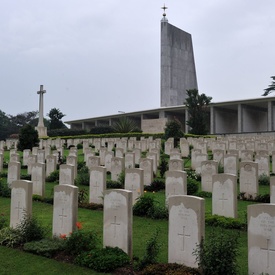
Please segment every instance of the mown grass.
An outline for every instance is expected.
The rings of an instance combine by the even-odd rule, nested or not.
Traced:
[[[4,265],[0,266],[0,274],[17,274],[19,269],[21,274],[55,274],[59,273],[78,274],[101,274],[88,270],[56,262],[56,261],[43,258],[11,249],[4,248],[0,246],[0,259],[10,254],[11,261],[7,260]],[[168,258],[168,221],[164,220],[155,220],[133,216],[133,253],[135,257],[142,258],[145,252],[146,242],[158,228],[160,229],[159,242],[162,246],[159,258],[159,262],[166,263]],[[99,237],[102,245],[103,225],[103,212],[84,209],[79,208],[78,217],[78,221],[83,222],[83,230],[87,230],[95,232]],[[53,206],[42,202],[33,202],[33,215],[37,217],[42,224],[48,227],[48,236],[51,237],[52,227],[52,220]],[[240,268],[239,274],[247,274],[248,267],[247,244],[247,232],[239,231],[240,235],[239,244],[239,252],[238,261]],[[238,216],[241,221],[246,221],[247,206],[253,202],[238,200]],[[4,214],[9,220],[10,206],[10,199],[0,197],[0,214]],[[163,205],[165,202],[165,192],[161,191],[152,194],[159,203]],[[212,198],[205,198],[205,209],[206,215],[211,215],[212,211]],[[46,197],[53,197],[53,188],[58,183],[46,183]],[[270,194],[270,186],[260,186],[259,191],[260,194]],[[210,232],[216,229],[206,225],[205,237],[207,238]],[[44,273],[43,265],[48,265],[51,267]],[[88,190],[88,186],[81,185],[79,188]],[[79,152],[79,160],[83,160],[83,154]],[[5,160],[8,161],[9,155],[5,151]],[[22,169],[20,174],[26,174],[26,169]],[[29,263],[31,263],[32,268],[29,270]],[[65,157],[68,153],[68,150],[65,150]],[[4,182],[7,180],[3,178]]]

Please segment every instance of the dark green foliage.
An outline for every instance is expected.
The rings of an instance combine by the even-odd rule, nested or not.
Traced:
[[[133,214],[137,216],[145,216],[154,219],[167,219],[168,217],[168,209],[155,200],[152,194],[150,194],[146,193],[146,194],[140,197],[139,197],[137,201],[133,207]]]
[[[23,249],[25,251],[31,253],[49,258],[50,258],[54,257],[57,253],[65,249],[65,240],[60,238],[54,238],[52,239],[43,239],[39,241],[29,242],[24,244]]]
[[[59,170],[57,170],[53,171],[46,179],[46,182],[58,182],[59,180]]]
[[[161,203],[155,202],[152,208],[149,209],[148,213],[148,217],[149,217],[153,219],[165,219],[167,220],[169,215],[168,208],[166,206],[159,204]]]
[[[152,194],[144,194],[143,196],[139,197],[136,203],[134,204],[133,209],[133,214],[137,216],[148,216],[148,214],[149,210],[153,207],[155,200]]]
[[[270,185],[270,177],[265,174],[261,174],[263,175],[260,175],[258,181],[260,186],[261,185]]]
[[[220,173],[224,173],[224,167],[221,163],[220,161],[218,164],[218,171],[219,175]]]
[[[254,199],[252,195],[248,196],[247,197],[245,192],[241,192],[238,197],[240,199],[246,201],[251,201],[263,203],[270,203],[270,194],[263,194],[263,195],[261,194],[257,195]]]
[[[187,193],[188,195],[192,195],[196,193],[199,189],[199,182],[196,180],[191,178],[187,178]]]
[[[158,239],[160,230],[158,227],[157,229],[153,234],[151,238],[146,242],[146,250],[143,258],[139,264],[139,269],[143,269],[146,266],[157,263],[157,259],[160,251],[161,245],[162,244],[158,243]]]
[[[55,130],[48,129],[47,133],[49,137],[63,137],[74,138],[75,136],[79,136],[87,134],[87,131],[85,130],[75,130],[64,128],[60,129],[53,129]]]
[[[195,251],[194,250],[199,267],[202,271],[204,275],[216,275],[227,274],[225,275],[234,274],[238,274],[238,266],[236,258],[238,254],[238,245],[239,233],[236,231],[226,231],[222,229],[215,228],[210,234],[206,241],[202,240]]]
[[[84,185],[89,186],[90,177],[89,172],[89,171],[88,167],[84,166],[78,171],[78,172],[77,176],[75,180],[75,184],[79,186],[80,185]]]
[[[184,136],[182,129],[182,127],[181,123],[177,120],[171,120],[167,122],[165,127],[164,138],[166,140],[171,137],[177,139],[178,139]]]
[[[165,158],[161,158],[160,165],[159,164],[160,177],[163,178],[164,178],[165,174],[165,173],[168,169],[168,162]]]
[[[0,230],[8,225],[7,218],[3,215],[5,214],[1,214],[0,217]]]
[[[86,232],[82,230],[78,229],[74,231],[73,231],[70,237],[66,238],[65,247],[65,252],[66,250],[68,254],[75,256],[80,255],[81,253],[89,251],[96,248],[96,246],[98,243],[98,238],[96,234],[92,232]]]
[[[204,198],[212,198],[212,193],[210,192],[202,191],[198,191],[200,192],[196,192],[196,196]]]
[[[80,189],[78,193],[78,203],[81,204],[86,202],[88,198],[88,191],[85,189]]]
[[[228,229],[232,229],[245,230],[246,228],[246,223],[243,222],[237,219],[232,218],[228,217],[221,216],[215,215],[207,215],[205,219],[205,223],[206,225],[218,227]]]
[[[6,246],[9,247],[17,247],[22,243],[20,233],[19,235],[18,230],[9,227],[5,227],[0,230],[0,245]]]
[[[165,179],[161,178],[154,178],[152,183],[148,186],[144,186],[144,189],[145,191],[149,191],[154,192],[152,191],[158,192],[156,191],[164,190],[165,188]]]
[[[83,149],[83,144],[77,144],[77,149]]]
[[[271,76],[272,80],[272,83],[267,87],[269,88],[264,89],[264,94],[262,94],[262,96],[266,96],[270,94],[271,92],[275,91],[275,76]]]
[[[119,118],[119,120],[115,122],[112,126],[113,132],[116,133],[124,133],[135,132],[139,132],[141,131],[138,127],[135,121],[131,119],[128,117],[124,116],[124,117]]]
[[[93,210],[103,210],[103,204],[90,203],[84,202],[86,203],[81,203],[80,202],[79,207],[82,208]]]
[[[92,250],[88,252],[85,252],[75,258],[75,263],[79,265],[88,267],[96,271],[101,272],[110,272],[120,267],[122,267],[126,266],[130,264],[130,259],[129,257],[124,251],[117,247],[113,248],[111,247],[107,247],[105,248]]]
[[[10,135],[14,133],[18,133],[18,129],[17,129],[16,125],[13,125],[8,116],[9,115],[4,114],[6,113],[0,110],[0,130],[1,128],[0,135],[0,140],[4,140],[10,136]]]
[[[58,129],[67,128],[63,122],[62,123],[62,119],[65,115],[57,108],[52,108],[47,115],[50,118],[48,128],[51,130]]]
[[[117,181],[109,180],[107,179],[106,183],[107,189],[123,189],[123,185],[119,182]]]
[[[3,197],[11,197],[11,190],[8,186],[8,185],[4,183],[2,179],[0,177],[0,196]]]
[[[20,131],[19,136],[18,150],[22,151],[26,149],[32,149],[32,147],[38,146],[39,142],[38,133],[33,126],[32,126],[28,124],[24,126],[23,126]]]
[[[114,131],[112,127],[110,126],[97,126],[99,127],[95,127],[90,130],[90,133],[93,134],[100,134],[113,133]]]
[[[122,186],[124,189],[125,179],[125,170],[123,170],[119,175],[117,180]]]
[[[47,229],[41,225],[38,221],[36,217],[30,217],[26,215],[22,221],[16,228],[17,231],[21,239],[21,242],[22,244],[28,242],[41,240],[41,239],[45,238],[46,232],[47,234]]]
[[[187,90],[187,97],[185,103],[186,107],[188,108],[189,118],[187,122],[187,124],[191,128],[190,133],[193,134],[200,135],[204,135],[208,133],[209,115],[208,111],[207,113],[207,108],[210,103],[212,98],[207,96],[204,94],[199,94],[198,90],[194,89],[192,90]]]

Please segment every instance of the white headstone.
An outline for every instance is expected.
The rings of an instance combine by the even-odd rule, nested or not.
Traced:
[[[32,200],[33,188],[33,184],[31,181],[23,180],[17,180],[12,182],[11,187],[11,200],[10,221],[10,227],[14,228],[21,223],[23,219],[27,216],[31,216],[32,214]]]
[[[213,175],[213,180],[212,203],[212,215],[218,215],[228,217],[237,218],[237,178],[235,175],[229,174],[215,174],[217,175]]]
[[[103,202],[103,194],[106,188],[106,169],[107,168],[98,166],[99,167],[91,167],[90,172],[90,187],[89,198],[89,202],[92,203],[102,204]]]
[[[76,224],[78,217],[78,187],[70,185],[56,185],[54,188],[54,195],[53,218],[53,236],[61,237],[59,235],[65,235],[68,237],[76,228]]]
[[[275,208],[275,204],[257,204],[255,205],[249,205],[248,208],[248,218],[247,216],[248,224],[248,274],[275,274]]]
[[[132,258],[132,219],[133,221],[132,212],[132,192],[127,190],[113,189],[105,191],[104,200],[104,207],[103,230],[103,246],[118,247],[120,248]]]
[[[201,241],[204,236],[205,226],[205,222],[204,199],[196,197],[190,196],[171,196],[169,199],[169,225],[168,248],[168,263],[174,263],[183,264],[190,267],[198,267],[198,264],[196,262],[196,257],[193,253],[197,246]]]

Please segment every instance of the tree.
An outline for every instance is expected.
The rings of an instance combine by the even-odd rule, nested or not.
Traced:
[[[171,137],[175,138],[173,139],[178,139],[182,137],[183,137],[182,125],[181,124],[178,120],[175,119],[175,120],[168,121],[166,124],[164,136],[165,140],[166,140]]]
[[[65,124],[63,123],[61,119],[66,115],[61,112],[58,108],[52,108],[47,115],[50,119],[49,122],[49,126],[48,126],[50,130],[56,129],[67,128]]]
[[[38,112],[39,111],[32,111],[28,112],[20,113],[15,116],[9,115],[11,123],[17,126],[18,128],[19,129],[25,125],[28,124],[33,124],[32,122],[37,118]]]
[[[269,87],[263,90],[265,91],[264,94],[262,94],[262,96],[266,96],[270,94],[271,92],[275,91],[275,76],[271,76],[272,80],[273,79],[272,83],[268,86]]]
[[[0,140],[3,140],[7,138],[10,134],[14,133],[14,127],[12,127],[12,125],[8,116],[8,115],[4,114],[6,113],[0,110]]]
[[[193,89],[191,90],[187,90],[187,94],[188,96],[186,99],[185,104],[188,109],[189,117],[188,121],[186,122],[190,127],[191,128],[190,133],[194,134],[201,135],[207,134],[208,130],[208,119],[209,115],[206,110],[212,99],[212,97],[209,97],[204,94],[200,95],[197,89]]]
[[[32,147],[38,146],[39,142],[38,133],[33,126],[32,126],[28,124],[21,128],[19,135],[19,138],[18,149],[22,151],[25,149],[32,149]]]

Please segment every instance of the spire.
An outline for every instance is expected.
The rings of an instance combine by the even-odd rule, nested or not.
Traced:
[[[166,9],[167,9],[169,8],[165,6],[165,3],[163,7],[160,8],[163,9],[163,15],[162,22],[168,22],[167,18],[166,17]]]

